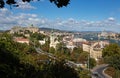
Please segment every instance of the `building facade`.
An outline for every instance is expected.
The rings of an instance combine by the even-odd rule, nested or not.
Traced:
[[[90,44],[83,44],[83,51],[89,52],[90,53],[90,57],[95,59],[96,61],[100,59],[101,57],[102,59],[102,52],[103,48],[107,45],[109,45],[109,42],[107,41],[96,41],[98,42],[94,42]]]
[[[35,33],[35,32],[39,32],[39,28],[33,26],[25,27],[16,26],[14,27],[10,30],[11,35],[12,34],[16,33],[21,34],[25,34],[30,32]]]

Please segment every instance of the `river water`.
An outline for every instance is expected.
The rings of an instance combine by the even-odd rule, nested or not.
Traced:
[[[97,40],[102,41],[106,40],[109,41],[111,43],[115,43],[120,45],[120,40],[108,39],[102,38],[98,38],[95,34],[94,36],[92,35],[84,35],[81,37],[89,41],[99,41]]]

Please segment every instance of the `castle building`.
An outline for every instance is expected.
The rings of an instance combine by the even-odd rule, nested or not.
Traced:
[[[39,32],[39,28],[33,26],[25,27],[16,26],[14,27],[10,30],[11,35],[12,34],[16,33],[20,34],[24,34],[28,32],[33,32],[31,33]]]

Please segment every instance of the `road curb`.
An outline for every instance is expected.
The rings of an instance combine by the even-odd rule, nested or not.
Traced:
[[[109,78],[113,78],[104,72],[106,71],[105,70],[108,68],[105,68],[102,73],[107,77]]]

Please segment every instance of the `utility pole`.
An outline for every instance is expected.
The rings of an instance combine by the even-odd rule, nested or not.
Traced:
[[[90,71],[90,47],[89,45],[89,49],[88,60],[88,71]]]
[[[88,60],[88,70],[90,73],[90,54],[91,44],[90,42],[89,49]]]

